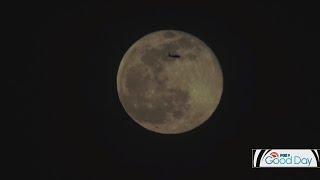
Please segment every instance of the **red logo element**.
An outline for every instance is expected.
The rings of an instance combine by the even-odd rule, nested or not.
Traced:
[[[276,152],[271,152],[270,155],[274,158],[279,157],[279,154]]]

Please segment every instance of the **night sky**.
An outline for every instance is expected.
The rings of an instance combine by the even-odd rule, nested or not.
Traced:
[[[317,53],[319,44],[315,37],[317,20],[316,13],[311,5],[300,4],[272,3],[260,1],[252,3],[216,1],[169,1],[115,2],[91,1],[87,3],[67,3],[47,2],[28,4],[32,6],[24,16],[24,29],[30,30],[28,46],[32,48],[32,58],[22,60],[18,68],[21,81],[16,81],[17,95],[23,100],[22,109],[15,117],[26,120],[31,127],[26,133],[32,153],[32,177],[43,179],[143,179],[149,180],[190,179],[238,178],[243,179],[319,179],[320,171],[313,169],[251,169],[251,148],[320,148],[319,140],[320,134],[318,109],[319,105],[319,93],[316,62],[319,58]],[[123,55],[134,42],[146,34],[162,29],[173,29],[188,32],[202,40],[214,51],[220,62],[224,77],[224,90],[221,101],[216,111],[208,121],[199,127],[189,132],[177,135],[163,135],[146,130],[133,121],[124,110],[119,100],[116,87],[117,70]]]

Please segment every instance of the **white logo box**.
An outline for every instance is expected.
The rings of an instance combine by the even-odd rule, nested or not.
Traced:
[[[319,157],[320,153],[320,149],[252,149],[252,168],[320,168],[320,161]]]

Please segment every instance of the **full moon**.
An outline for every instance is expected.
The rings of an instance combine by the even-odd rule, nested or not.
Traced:
[[[199,126],[209,119],[216,109],[220,101],[223,89],[223,74],[217,58],[211,49],[202,41],[193,35],[185,32],[174,30],[161,30],[146,35],[137,41],[127,50],[122,59],[118,70],[117,79],[117,88],[119,99],[128,115],[137,123],[148,130],[163,134],[177,134],[189,131]]]

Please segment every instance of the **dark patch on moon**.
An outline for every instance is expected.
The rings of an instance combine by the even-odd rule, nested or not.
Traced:
[[[146,50],[146,51],[142,56],[140,60],[146,65],[150,67],[154,73],[159,74],[161,71],[162,73],[163,68],[162,64],[159,62],[159,58],[165,57],[164,56],[164,52],[160,49],[153,48]]]
[[[172,89],[162,84],[152,84],[157,88],[154,92],[162,92],[154,96],[150,97],[146,95],[150,90],[152,83],[157,83],[157,81],[153,81],[149,76],[145,76],[141,77],[141,71],[139,75],[139,70],[135,67],[136,68],[131,68],[127,74],[127,81],[126,86],[129,91],[129,95],[127,95],[123,98],[124,102],[127,106],[128,112],[135,112],[132,117],[135,117],[137,121],[150,123],[157,124],[161,124],[168,120],[171,113],[173,117],[177,119],[181,118],[186,112],[189,108],[189,104],[188,104],[190,97],[188,92],[180,89]]]
[[[159,105],[157,98],[150,98],[145,95],[150,91],[151,86],[154,85],[154,81],[150,75],[143,75],[147,72],[143,70],[144,65],[140,66],[134,66],[129,69],[126,76],[126,87],[130,93],[123,98],[125,105],[127,110],[128,108],[128,112],[136,112],[132,115],[139,121],[146,121],[152,123],[161,123],[165,120],[167,109],[164,108],[164,106]]]
[[[143,68],[136,66],[132,66],[128,71],[126,77],[126,87],[128,87],[128,89],[129,93],[133,93],[142,91],[144,90],[144,86],[151,82],[151,80],[152,80],[150,75],[146,73]]]
[[[141,122],[147,122],[155,124],[161,124],[165,122],[167,116],[166,115],[168,109],[163,106],[160,105],[162,104],[157,104],[157,100],[152,100],[148,99],[141,93],[136,93],[138,94],[126,96],[125,98],[124,98],[127,104],[126,110],[127,108],[129,112],[133,112],[135,113],[131,115],[138,121]]]
[[[190,39],[190,38],[183,37],[179,39],[175,42],[182,48],[189,49],[190,49],[194,47],[194,42],[193,44],[191,40]]]
[[[146,51],[140,59],[144,64],[133,66],[127,70],[126,79],[126,86],[130,94],[123,98],[127,106],[128,112],[135,112],[133,116],[135,117],[137,121],[147,122],[156,124],[160,124],[165,122],[168,118],[170,114],[177,119],[181,118],[189,108],[189,104],[188,104],[190,97],[188,92],[180,89],[174,89],[167,87],[166,82],[168,78],[163,74],[160,73],[163,71],[163,62],[160,61],[167,58],[167,50],[173,47],[178,48],[175,46],[171,46],[171,45],[167,46],[166,45],[159,49],[153,48]],[[146,94],[151,91],[150,87],[156,87],[155,93],[160,93],[149,98]],[[150,68],[152,76],[148,74],[146,68]]]
[[[147,122],[153,124],[162,124],[170,120],[168,115],[172,114],[173,117],[177,119],[181,118],[186,112],[190,108],[188,103],[189,97],[187,93],[176,89],[174,93],[167,90],[163,92],[165,95],[155,98],[149,99],[141,93],[135,94],[135,96],[131,95],[125,97],[125,103],[128,103],[126,108],[131,112],[135,112],[132,115],[137,121],[142,122]],[[174,100],[170,98],[174,96],[178,96]],[[180,95],[181,92],[184,95]]]
[[[163,35],[165,38],[170,38],[168,39],[173,38],[176,36],[174,32],[170,31],[166,31],[168,32],[164,32]]]
[[[169,93],[168,99],[166,100],[170,100],[171,98],[171,103],[173,103],[169,105],[173,107],[172,111],[173,117],[177,119],[181,118],[190,107],[190,105],[188,104],[190,96],[189,97],[189,93],[180,89],[168,89]],[[179,108],[179,109],[177,108],[178,106]]]

